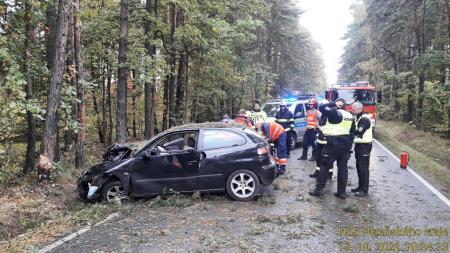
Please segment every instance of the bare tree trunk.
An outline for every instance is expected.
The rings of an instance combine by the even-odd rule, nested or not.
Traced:
[[[127,68],[126,63],[127,65],[128,27],[128,0],[121,0],[120,25],[119,52],[119,56],[118,65],[119,63],[118,72],[117,95],[117,103],[116,136],[116,141],[119,143],[125,143],[127,140]]]
[[[144,114],[145,118],[144,135],[145,139],[150,139],[154,134],[155,122],[154,122],[155,92],[155,85],[156,80],[152,79],[152,83],[146,80],[144,91],[145,95],[144,96],[145,110]],[[155,23],[149,20],[144,24],[144,32],[147,39],[145,40],[144,45],[147,55],[153,58],[156,53],[156,47],[150,44],[151,33],[150,32]],[[147,14],[151,15],[153,9],[154,18],[157,18],[158,15],[157,10],[157,0],[147,0],[145,8],[146,8]],[[153,34],[154,39],[156,36],[156,30]]]
[[[73,6],[70,6],[69,12],[68,29],[66,49],[66,72],[70,79],[70,83],[76,90],[76,74],[73,68],[74,66],[74,17],[73,12],[74,14]],[[63,134],[64,143],[64,147],[63,151],[65,152],[69,151],[74,142],[74,132],[70,129],[66,129],[68,130],[64,130],[64,136]],[[76,103],[72,105],[73,109],[71,117],[76,118],[77,112],[77,108]]]
[[[176,123],[177,125],[181,125],[183,123],[184,115],[183,115],[185,103],[185,96],[184,98],[185,93],[186,79],[187,57],[187,53],[185,49],[181,53],[179,61],[178,73],[177,78],[177,83],[176,98],[175,103]]]
[[[107,89],[106,87],[107,93],[107,98],[108,114],[109,124],[107,141],[108,145],[111,145],[112,143],[113,122],[112,113],[112,108],[111,93],[112,73],[112,65],[111,67],[108,61],[108,65]]]
[[[47,26],[49,30],[47,36],[46,43],[47,63],[47,67],[50,71],[52,68],[52,63],[54,58],[55,46],[55,37],[56,35],[55,30],[57,25],[56,22],[57,22],[56,18],[57,12],[55,6],[54,1],[47,1],[46,17],[47,25]]]
[[[54,57],[52,63],[50,83],[47,104],[47,113],[45,123],[44,136],[43,140],[44,144],[44,155],[50,163],[55,159],[55,147],[57,144],[57,112],[60,104],[61,96],[61,90],[65,68],[67,33],[67,28],[69,9],[69,1],[65,0],[59,0],[57,23],[55,33],[56,33],[55,40],[56,44],[54,52]],[[50,166],[47,172],[49,174],[52,168]]]
[[[32,53],[30,44],[33,43],[33,37],[32,35],[33,31],[31,11],[31,5],[29,1],[25,1],[25,18],[26,22],[25,31],[26,35],[24,49],[24,53],[23,72],[26,76],[27,81],[26,90],[26,97],[27,101],[33,99],[33,84],[30,72],[29,64]],[[28,125],[27,134],[27,143],[26,158],[25,163],[23,169],[23,173],[26,174],[34,169],[35,163],[36,139],[36,123],[35,118],[31,111],[27,110],[27,121]]]
[[[85,104],[84,81],[84,74],[83,61],[81,39],[81,21],[79,16],[81,8],[80,4],[80,0],[75,0],[74,13],[74,48],[76,68],[76,83],[77,97],[79,101],[77,104],[77,115],[78,125],[79,129],[76,135],[75,161],[75,165],[77,168],[81,168],[85,166],[86,162],[84,147],[86,140],[86,132],[85,125],[86,119]]]

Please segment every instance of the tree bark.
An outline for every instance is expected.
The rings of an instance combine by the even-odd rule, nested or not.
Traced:
[[[145,119],[144,134],[145,139],[150,139],[154,134],[155,122],[154,122],[155,92],[155,81],[154,79],[150,82],[146,79],[144,86],[144,97],[145,109],[144,115]],[[148,19],[144,25],[145,40],[144,45],[146,51],[146,55],[153,58],[156,53],[156,47],[149,43],[152,37],[150,33],[154,23]],[[157,10],[157,0],[147,0],[145,7],[148,15],[154,14],[154,18],[157,18],[158,15]],[[157,37],[155,36],[156,30],[153,34],[153,38]]]
[[[56,33],[55,40],[56,44],[54,52],[54,57],[52,61],[50,84],[47,103],[47,113],[45,123],[44,136],[43,140],[44,144],[44,155],[51,163],[55,157],[55,147],[57,144],[57,112],[60,104],[61,96],[61,89],[65,67],[67,32],[67,28],[69,9],[69,1],[65,0],[59,0],[58,11],[58,15],[56,25]]]
[[[127,66],[128,36],[128,0],[121,0],[120,25],[119,51],[118,64],[119,64],[118,71],[117,96],[117,107],[116,130],[116,141],[119,143],[125,143],[127,140],[127,88]]]
[[[79,128],[76,134],[75,162],[76,168],[82,168],[85,166],[86,162],[84,147],[86,140],[86,132],[85,125],[86,119],[85,104],[84,81],[84,75],[83,60],[81,38],[81,21],[79,16],[81,8],[80,4],[80,0],[75,0],[74,5],[74,49],[76,69],[76,83],[77,97],[79,101],[77,104],[77,114],[78,126]]]
[[[111,145],[112,143],[112,135],[113,127],[112,108],[111,93],[112,73],[112,65],[111,67],[108,61],[107,80],[107,88],[106,86],[107,94],[107,100],[108,114],[109,124],[107,141],[108,145]]]
[[[57,19],[56,21],[56,16],[57,14],[55,6],[54,1],[47,1],[46,18],[48,33],[47,31],[46,47],[47,63],[47,67],[50,71],[52,68],[52,62],[54,57],[55,47],[55,38],[56,34],[55,31],[57,24],[56,26]]]
[[[74,27],[74,17],[73,12],[74,14],[73,6],[70,6],[69,12],[68,29],[66,49],[66,72],[69,77],[70,83],[76,90],[76,75],[74,67]],[[69,151],[74,142],[75,133],[70,129],[67,130],[64,130],[64,136],[63,134],[64,143],[64,147],[63,151],[65,152]],[[75,102],[73,105],[73,109],[71,117],[76,119],[77,111],[77,106]]]
[[[183,124],[184,114],[183,116],[185,104],[185,92],[186,80],[187,58],[187,54],[186,50],[183,50],[180,55],[178,71],[177,80],[176,98],[175,105],[176,120],[176,124],[179,125]]]
[[[24,47],[24,53],[23,72],[26,76],[27,83],[26,88],[26,100],[29,101],[33,99],[33,85],[29,64],[32,53],[31,50],[31,46],[30,46],[33,41],[32,35],[33,31],[31,11],[31,5],[29,1],[25,1],[25,19],[26,23],[25,30],[26,35],[25,40]],[[23,169],[23,173],[26,174],[34,169],[35,163],[36,141],[36,123],[35,118],[31,111],[27,110],[27,121],[28,125],[27,134],[27,143],[26,158],[25,163]]]

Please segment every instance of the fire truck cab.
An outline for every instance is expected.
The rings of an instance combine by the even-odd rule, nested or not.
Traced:
[[[325,98],[330,101],[334,101],[338,98],[343,98],[346,102],[345,110],[352,112],[351,104],[357,101],[363,104],[363,111],[368,114],[371,119],[373,128],[375,127],[377,115],[376,103],[377,101],[377,93],[375,87],[371,85],[366,81],[360,81],[362,82],[350,83],[341,83],[334,86],[333,88],[329,89],[325,92]]]

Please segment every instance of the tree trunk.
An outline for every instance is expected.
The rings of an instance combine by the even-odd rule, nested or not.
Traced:
[[[185,93],[186,79],[187,57],[187,53],[185,49],[184,51],[182,51],[180,56],[179,63],[177,79],[176,99],[175,104],[176,122],[177,126],[183,124],[184,115],[183,115],[185,103]]]
[[[29,66],[30,60],[32,54],[30,45],[33,41],[32,35],[33,31],[33,27],[31,21],[32,18],[31,13],[31,5],[29,1],[25,1],[25,18],[26,22],[25,31],[26,35],[25,39],[24,52],[23,72],[26,76],[27,83],[26,88],[26,101],[33,99],[33,86],[32,79]],[[34,169],[35,163],[36,141],[36,123],[35,118],[31,111],[27,110],[27,121],[28,125],[27,134],[27,143],[26,158],[25,163],[23,169],[23,173],[26,174]]]
[[[121,0],[120,25],[119,50],[118,65],[119,63],[118,72],[117,95],[117,107],[116,130],[116,141],[119,143],[126,143],[127,139],[127,68],[126,63],[127,65],[128,37],[128,0]]]
[[[56,32],[55,34],[56,25],[57,19],[56,21],[56,16],[57,14],[55,6],[54,1],[47,1],[46,18],[48,30],[46,42],[46,49],[47,63],[47,67],[50,71],[52,68],[52,62],[54,57],[55,51],[55,40]]]
[[[79,129],[76,134],[75,162],[75,166],[78,168],[82,168],[85,166],[86,162],[84,147],[86,140],[86,132],[85,125],[86,119],[85,104],[84,81],[84,74],[83,61],[81,39],[81,21],[79,16],[81,8],[80,5],[80,0],[75,0],[74,9],[74,49],[76,69],[76,83],[77,97],[79,101],[77,104],[77,115],[78,125]]]
[[[55,33],[56,33],[55,40],[56,44],[54,52],[54,57],[52,61],[50,84],[47,103],[47,113],[45,121],[44,138],[43,137],[44,147],[44,156],[51,162],[55,159],[55,147],[57,144],[57,112],[60,104],[61,96],[61,89],[65,67],[67,32],[67,23],[69,11],[69,1],[65,0],[59,0],[57,23]],[[51,171],[51,167],[47,170],[50,170],[48,173]]]
[[[107,88],[106,86],[107,94],[107,98],[108,114],[109,124],[107,141],[108,145],[111,145],[112,143],[113,127],[112,108],[111,93],[112,73],[112,66],[111,66],[108,61]]]
[[[145,109],[144,115],[145,119],[144,134],[145,139],[150,139],[154,134],[154,109],[155,105],[154,101],[155,95],[154,93],[155,81],[156,80],[152,79],[152,83],[146,79],[144,86],[144,97]],[[144,43],[144,48],[145,46],[147,56],[151,57],[153,58],[156,53],[156,47],[150,43],[151,35],[150,31],[154,25],[153,21],[147,20],[144,26],[144,31],[146,39]],[[153,9],[154,18],[157,18],[157,0],[147,0],[145,7],[148,15],[151,15]],[[153,35],[153,39],[155,36],[156,30]]]
[[[70,81],[70,85],[72,85],[76,90],[76,74],[73,67],[74,67],[74,23],[73,6],[70,6],[69,12],[68,29],[66,49],[66,72],[69,77]],[[64,131],[64,137],[63,135],[64,143],[64,147],[63,151],[65,152],[69,151],[74,142],[74,132],[70,129]],[[76,103],[72,105],[73,109],[71,117],[76,118],[77,112],[77,107]]]

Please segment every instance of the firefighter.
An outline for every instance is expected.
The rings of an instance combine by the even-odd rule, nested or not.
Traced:
[[[261,109],[259,104],[257,103],[255,103],[253,112],[251,114],[251,119],[254,124],[256,124],[258,122],[265,122],[267,119],[267,114],[263,111]]]
[[[350,190],[354,192],[356,197],[365,197],[368,195],[369,181],[369,169],[370,155],[372,148],[372,123],[368,115],[363,113],[363,106],[360,102],[356,102],[352,104],[352,111],[356,117],[355,130],[354,149],[356,162],[356,166],[358,177],[358,187]]]
[[[294,127],[294,120],[292,112],[289,111],[286,102],[283,101],[280,105],[280,110],[276,113],[275,118],[275,122],[280,124],[285,130],[286,134],[286,141],[287,155],[288,159],[290,157],[291,143],[291,131],[293,131]]]
[[[317,133],[317,129],[319,125],[320,112],[317,109],[317,101],[316,99],[312,99],[308,102],[307,121],[307,125],[305,133],[303,137],[303,149],[301,157],[298,158],[298,160],[305,160],[307,159],[308,147],[312,145],[312,155],[309,161],[315,161],[316,159],[316,152],[317,154],[315,142]]]
[[[317,178],[319,175],[321,161],[322,159],[321,152],[326,145],[327,143],[326,135],[325,135],[327,131],[327,118],[325,115],[321,115],[320,119],[319,120],[319,127],[317,128],[316,145],[316,169],[313,173],[309,175],[312,178]],[[328,170],[328,175],[327,179],[332,179],[333,171],[333,164],[331,164]]]
[[[277,172],[276,177],[286,173],[287,157],[287,147],[286,143],[287,134],[284,127],[279,124],[275,122],[267,122],[265,123],[259,122],[256,123],[256,128],[261,130],[261,131],[271,145],[274,145],[277,150],[276,156]]]
[[[344,110],[345,103],[344,99],[339,98],[334,102],[322,105],[319,108],[320,112],[327,117],[327,128],[326,132],[327,142],[321,153],[322,156],[320,165],[320,169],[315,189],[312,190],[308,193],[313,196],[324,196],[324,191],[323,190],[326,184],[328,171],[333,162],[337,161],[338,170],[337,179],[337,191],[333,196],[343,199],[347,198],[346,188],[348,177],[348,170],[347,165],[349,153],[353,143],[353,135],[355,127],[355,123],[352,114]]]
[[[234,121],[237,124],[243,125],[249,128],[253,128],[253,123],[252,125],[251,120],[248,119],[247,114],[245,109],[240,109],[238,113],[238,115]]]

